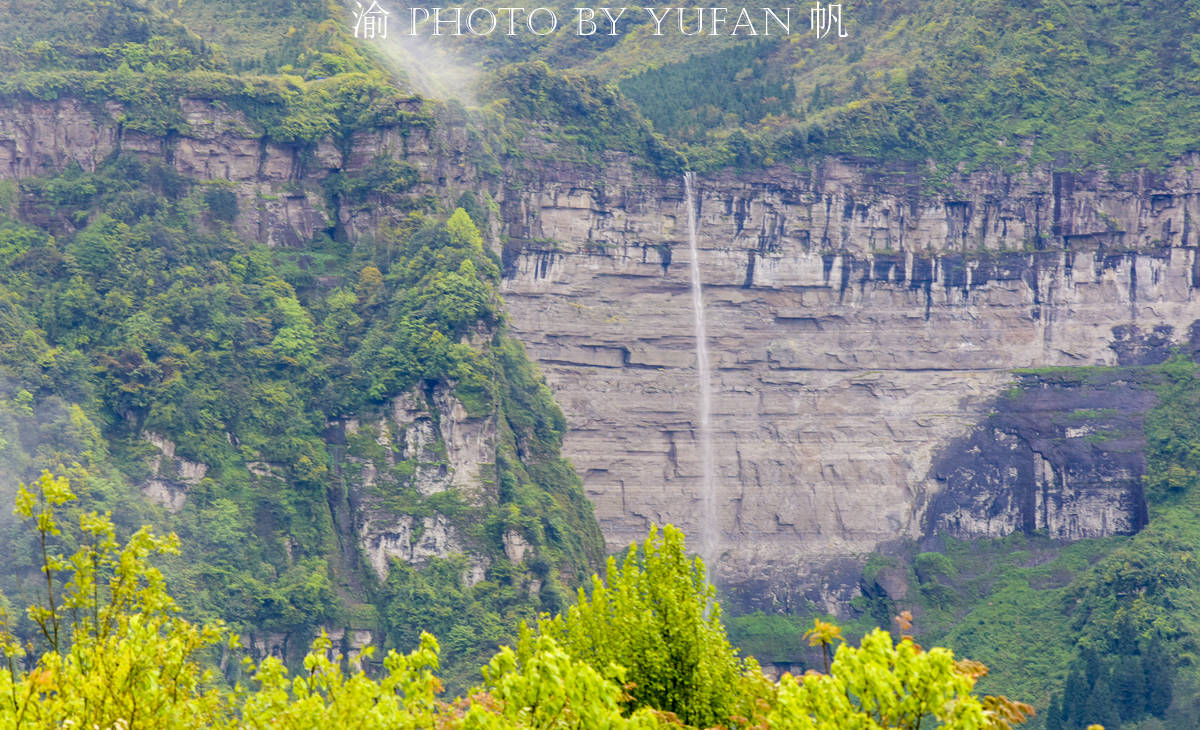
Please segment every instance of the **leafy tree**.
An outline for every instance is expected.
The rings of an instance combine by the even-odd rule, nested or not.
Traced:
[[[859,648],[844,644],[838,649],[828,674],[810,673],[799,679],[787,674],[780,680],[776,705],[768,715],[768,727],[792,730],[827,728],[861,728],[868,730],[891,728],[917,730],[930,715],[947,728],[1007,728],[1022,721],[1033,712],[1030,706],[995,697],[978,698],[971,694],[977,678],[987,672],[979,663],[955,661],[953,653],[943,647],[925,651],[907,637],[896,644],[887,632],[878,628],[864,637]]]
[[[727,721],[738,707],[738,690],[743,674],[758,670],[739,659],[726,637],[713,587],[707,581],[702,560],[687,558],[682,532],[669,525],[660,530],[654,526],[640,551],[631,546],[621,566],[610,556],[604,580],[593,576],[590,594],[581,587],[576,604],[557,617],[543,619],[539,624],[542,633],[556,639],[570,655],[603,670],[611,665],[625,667],[630,685],[630,705],[634,708],[647,706],[674,713],[687,724],[708,726]]]
[[[259,664],[253,676],[260,688],[247,694],[239,712],[243,727],[272,728],[283,726],[315,728],[370,728],[383,727],[411,730],[435,727],[444,706],[435,699],[442,685],[433,672],[438,667],[438,644],[430,634],[423,634],[419,648],[405,656],[390,651],[384,662],[384,674],[378,681],[367,677],[360,665],[374,653],[370,648],[351,659],[350,664],[360,668],[347,674],[342,656],[331,653],[332,643],[324,634],[313,641],[312,650],[304,659],[304,674],[289,679],[287,668],[278,658],[270,657]]]
[[[218,723],[225,711],[223,697],[210,687],[215,673],[198,662],[201,652],[220,641],[224,629],[218,624],[194,625],[178,617],[178,608],[166,590],[162,573],[147,562],[150,555],[178,553],[176,537],[158,537],[145,528],[135,532],[123,546],[118,543],[109,516],[91,512],[78,515],[80,546],[69,558],[52,551],[51,539],[62,534],[56,511],[76,499],[67,480],[46,472],[28,488],[19,487],[16,514],[35,523],[42,551],[42,569],[47,586],[46,603],[29,607],[28,616],[38,627],[45,647],[28,672],[18,672],[15,662],[27,653],[16,638],[5,630],[0,648],[8,659],[9,672],[0,672],[0,716],[7,727],[129,727],[190,728]]]
[[[804,636],[809,640],[809,646],[821,646],[824,670],[828,672],[832,653],[831,648],[835,641],[842,641],[841,628],[829,622],[825,622],[815,618],[813,628],[806,632]]]
[[[472,216],[463,208],[459,206],[446,222],[446,227],[453,245],[463,248],[468,251],[471,255],[480,256],[484,255],[484,241]]]
[[[488,705],[478,700],[465,719],[465,727],[493,728],[514,727],[547,728],[571,728],[605,730],[646,730],[669,726],[660,712],[644,707],[636,711],[628,719],[622,715],[622,691],[619,683],[624,673],[619,667],[609,666],[607,676],[586,663],[573,658],[548,635],[536,636],[524,628],[516,651],[504,646],[483,670],[487,692],[486,701],[494,701],[499,711],[494,715],[480,710]]]

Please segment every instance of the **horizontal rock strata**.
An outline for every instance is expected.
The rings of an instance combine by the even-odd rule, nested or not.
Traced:
[[[981,419],[1020,368],[1115,364],[1138,353],[1164,356],[1171,343],[1186,341],[1199,314],[1197,254],[1200,180],[1187,159],[1160,175],[971,175],[951,180],[952,195],[922,193],[916,174],[884,175],[867,167],[832,161],[807,172],[779,169],[748,175],[699,176],[699,244],[714,373],[714,422],[723,556],[719,575],[757,606],[796,607],[811,599],[831,607],[844,599],[827,569],[890,540],[922,536],[926,507],[945,486],[932,465]],[[528,176],[504,198],[507,231],[523,248],[508,258],[505,300],[514,327],[540,362],[571,426],[565,449],[582,474],[611,549],[638,539],[651,523],[674,522],[695,536],[702,530],[696,402],[697,394],[682,183],[652,181],[610,165],[603,178],[563,165]],[[1083,528],[1057,531],[1063,538],[1126,531],[1137,525],[1141,495],[1083,491],[1070,508]],[[1016,501],[987,520],[995,500],[963,505],[954,533],[967,537],[997,534],[1024,524]],[[1021,478],[1055,482],[1030,451]],[[1105,478],[1086,472],[1078,480]]]

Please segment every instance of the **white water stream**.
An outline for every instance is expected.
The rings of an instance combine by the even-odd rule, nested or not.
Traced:
[[[717,516],[717,485],[712,440],[712,399],[711,370],[707,343],[706,322],[697,239],[697,209],[694,187],[694,173],[685,171],[684,178],[688,217],[688,236],[690,255],[691,292],[697,357],[699,446],[702,463],[700,538],[700,553],[711,573],[719,556],[720,542],[720,529]]]

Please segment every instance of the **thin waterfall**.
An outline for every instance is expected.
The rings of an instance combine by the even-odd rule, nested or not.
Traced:
[[[718,557],[720,530],[717,517],[717,487],[712,440],[712,413],[711,370],[707,342],[706,322],[697,239],[697,213],[694,186],[694,172],[684,172],[684,179],[688,220],[692,306],[696,344],[698,391],[699,448],[701,453],[702,468],[700,538],[700,555],[712,572]]]

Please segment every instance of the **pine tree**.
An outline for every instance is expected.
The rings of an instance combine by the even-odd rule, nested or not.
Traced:
[[[1102,675],[1096,679],[1084,711],[1084,724],[1099,724],[1108,730],[1117,730],[1120,725],[1120,717],[1115,705],[1109,679]]]
[[[1064,730],[1062,715],[1063,715],[1060,703],[1059,695],[1055,694],[1052,698],[1046,713],[1046,719],[1045,730]]]
[[[1120,657],[1113,670],[1113,691],[1115,704],[1122,721],[1130,721],[1138,718],[1145,714],[1147,695],[1146,691],[1145,672],[1141,656],[1127,655]]]
[[[1066,681],[1062,706],[1062,717],[1064,725],[1072,728],[1083,725],[1085,711],[1090,692],[1090,687],[1078,665],[1071,670]]]
[[[1155,638],[1148,641],[1143,648],[1143,665],[1145,676],[1146,712],[1157,717],[1162,717],[1172,702],[1172,667],[1159,639]]]
[[[1096,651],[1090,647],[1086,647],[1080,650],[1080,656],[1082,663],[1082,669],[1088,684],[1089,688],[1093,687],[1099,678],[1106,675],[1107,673],[1100,657]]]

